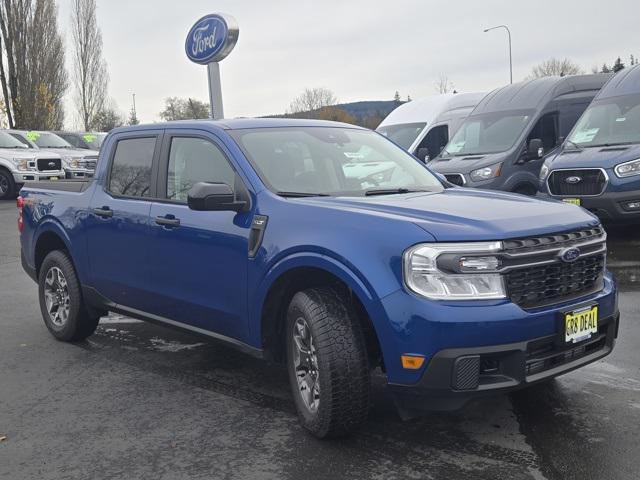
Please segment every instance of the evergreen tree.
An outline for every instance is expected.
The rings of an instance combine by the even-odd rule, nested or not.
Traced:
[[[615,74],[616,73],[621,70],[625,68],[625,66],[620,57],[618,57],[615,61],[614,66],[613,64],[612,70]]]
[[[401,98],[399,92],[400,91],[396,91],[394,97],[394,102],[399,103],[401,102]]]
[[[608,67],[606,63],[604,63],[602,67],[601,73],[610,73],[611,71],[609,67]]]

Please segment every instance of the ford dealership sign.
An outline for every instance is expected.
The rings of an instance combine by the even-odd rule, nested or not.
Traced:
[[[239,31],[237,23],[234,18],[226,14],[211,14],[203,17],[196,22],[188,33],[185,44],[185,50],[188,57],[191,61],[200,64],[207,64],[221,61],[232,51],[238,39]]]

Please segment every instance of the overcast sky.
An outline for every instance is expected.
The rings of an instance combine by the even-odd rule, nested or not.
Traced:
[[[594,65],[611,64],[619,54],[627,64],[630,53],[640,57],[640,39],[637,28],[640,9],[639,0],[545,0],[523,1],[465,0],[443,1],[277,0],[98,0],[98,21],[102,30],[105,56],[110,72],[109,92],[124,113],[131,109],[131,93],[136,93],[138,116],[143,122],[156,121],[167,96],[192,97],[207,101],[206,67],[190,63],[184,52],[185,36],[194,21],[206,13],[222,12],[234,15],[240,26],[239,40],[234,51],[221,64],[225,117],[266,115],[284,112],[293,98],[306,87],[324,86],[333,90],[341,102],[391,99],[397,89],[404,98],[408,93],[413,99],[435,94],[434,85],[440,74],[446,74],[460,92],[492,90],[509,82],[507,34],[503,29],[484,33],[483,28],[507,23],[513,35],[514,81],[519,81],[539,62],[553,56],[570,58],[589,72]],[[70,0],[59,0],[61,29],[70,45]],[[73,113],[68,109],[68,124],[73,122]]]

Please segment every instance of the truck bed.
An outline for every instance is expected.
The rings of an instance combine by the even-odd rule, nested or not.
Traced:
[[[23,188],[26,188],[36,190],[50,190],[59,191],[80,193],[86,190],[94,180],[93,178],[88,180],[82,179],[72,179],[54,180],[31,182],[26,182]]]

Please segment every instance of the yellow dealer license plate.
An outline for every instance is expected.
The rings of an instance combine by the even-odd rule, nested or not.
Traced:
[[[565,343],[575,343],[590,338],[593,334],[598,332],[598,305],[592,306],[566,313],[564,318],[565,328]]]
[[[577,198],[563,198],[562,200],[563,202],[575,205],[581,206],[581,199]]]

